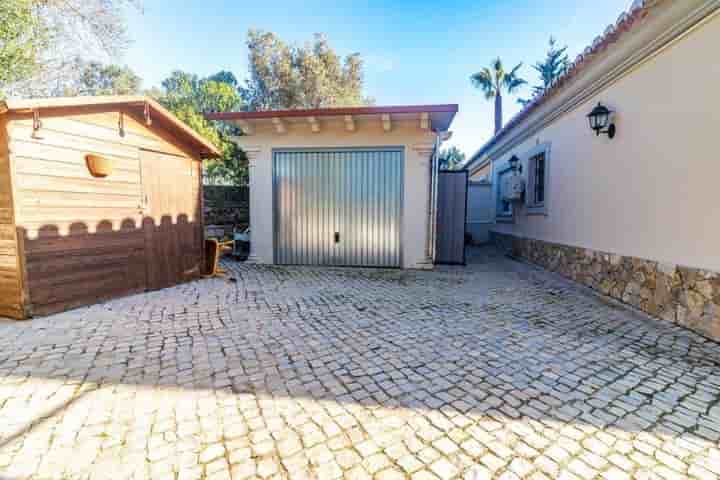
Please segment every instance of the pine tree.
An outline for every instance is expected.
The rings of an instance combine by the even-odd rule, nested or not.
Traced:
[[[549,40],[549,46],[544,60],[536,63],[533,67],[539,74],[540,84],[536,85],[532,87],[533,97],[540,96],[558,80],[566,72],[569,65],[569,58],[566,52],[568,47],[558,48],[556,39],[551,36]],[[517,101],[523,106],[527,105],[531,100],[522,98]]]
[[[534,94],[538,95],[543,93],[566,72],[569,64],[569,59],[566,52],[568,47],[557,48],[557,43],[555,38],[551,36],[549,40],[549,45],[545,60],[537,63],[532,67],[540,74],[541,84],[533,87]]]

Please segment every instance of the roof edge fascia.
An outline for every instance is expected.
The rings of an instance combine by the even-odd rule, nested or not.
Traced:
[[[616,52],[589,68],[585,76],[581,77],[522,121],[494,145],[492,139],[479,149],[465,168],[475,168],[473,163],[480,162],[486,157],[494,158],[505,153],[554,122],[560,117],[586,102],[643,64],[651,60],[663,51],[720,14],[720,0],[705,0],[688,11],[686,2],[670,2],[673,6],[651,20],[653,25],[637,33],[635,37],[622,44],[618,44]]]

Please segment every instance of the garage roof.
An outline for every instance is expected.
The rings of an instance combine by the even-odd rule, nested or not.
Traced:
[[[311,120],[317,117],[350,117],[348,118],[373,116],[378,117],[387,117],[388,121],[394,119],[416,119],[421,122],[427,121],[431,129],[438,131],[444,131],[448,130],[459,108],[457,104],[440,104],[438,105],[383,106],[327,108],[315,109],[263,111],[241,112],[206,113],[206,119],[213,120],[232,121],[238,124],[247,133],[253,129],[242,126],[253,121],[296,118],[306,118]]]
[[[97,113],[112,111],[121,111],[150,126],[159,126],[190,147],[202,158],[220,157],[221,153],[213,144],[197,133],[154,100],[144,96],[99,96],[97,97],[66,97],[35,99],[9,99],[0,103],[0,115],[9,113],[30,114],[35,110],[41,115],[75,115]],[[148,118],[145,117],[147,107]]]

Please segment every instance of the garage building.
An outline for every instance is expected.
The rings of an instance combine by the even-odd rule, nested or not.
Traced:
[[[207,114],[208,119],[234,122],[244,133],[234,139],[248,155],[250,166],[250,183],[251,261],[264,264],[348,266],[404,268],[431,268],[434,262],[434,211],[437,183],[436,151],[443,140],[458,109],[456,104],[394,107],[366,107],[254,112],[234,112]]]

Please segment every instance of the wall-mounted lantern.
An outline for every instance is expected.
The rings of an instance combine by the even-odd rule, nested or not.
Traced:
[[[104,178],[112,174],[114,167],[112,159],[102,156],[89,154],[85,156],[88,169],[93,177],[100,178]]]
[[[518,157],[514,154],[508,161],[509,166],[512,171],[518,173],[522,173],[522,166],[520,165],[520,161]]]
[[[614,138],[616,131],[615,123],[611,123],[611,117],[613,112],[599,102],[598,104],[588,115],[591,130],[594,130],[597,136],[601,134],[607,134],[610,139]]]
[[[525,181],[521,175],[522,169],[519,158],[514,154],[508,161],[511,174],[507,175],[503,175],[500,187],[503,200],[506,202],[522,201],[524,197],[525,187]]]

